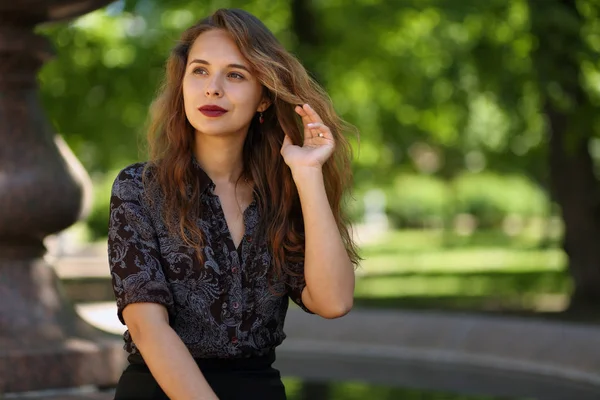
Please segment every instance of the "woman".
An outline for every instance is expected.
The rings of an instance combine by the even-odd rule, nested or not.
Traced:
[[[149,137],[151,161],[127,166],[115,180],[111,196],[109,236],[109,259],[119,318],[127,327],[124,337],[129,363],[119,382],[115,399],[286,399],[279,372],[272,368],[275,347],[284,340],[283,325],[290,298],[306,311],[331,319],[348,313],[353,304],[354,266],[359,260],[340,203],[350,181],[350,149],[342,134],[345,124],[335,113],[325,93],[312,81],[298,61],[284,49],[260,21],[245,11],[222,9],[185,31],[168,60],[164,88],[153,105]]]

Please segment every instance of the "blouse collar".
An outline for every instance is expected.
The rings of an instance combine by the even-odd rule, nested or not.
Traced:
[[[198,162],[195,156],[192,156],[193,166],[194,175],[195,175],[198,181],[200,190],[201,193],[205,192],[208,187],[214,188],[214,183],[211,179],[201,167]]]

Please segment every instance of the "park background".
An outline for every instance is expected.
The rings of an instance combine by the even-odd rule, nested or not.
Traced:
[[[128,164],[145,159],[145,127],[148,109],[161,81],[165,60],[182,30],[219,7],[240,7],[257,15],[328,91],[340,115],[358,128],[360,139],[350,135],[355,152],[353,197],[346,200],[364,259],[358,271],[355,307],[465,311],[597,323],[600,300],[600,206],[598,194],[600,165],[600,1],[518,0],[459,1],[423,0],[362,0],[192,1],[122,0],[75,20],[37,28],[53,42],[57,56],[38,73],[42,102],[55,131],[62,136],[89,173],[93,184],[81,222],[48,242],[54,254],[68,254],[74,247],[105,246],[110,189],[117,172]]]

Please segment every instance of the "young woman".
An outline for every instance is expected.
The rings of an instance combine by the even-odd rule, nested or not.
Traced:
[[[290,298],[304,310],[326,318],[337,318],[349,312],[353,303],[354,267],[359,258],[341,207],[342,198],[350,183],[350,147],[343,134],[347,127],[336,114],[325,93],[257,18],[242,10],[222,9],[185,31],[168,60],[163,90],[153,105],[149,137],[151,160],[126,167],[116,178],[111,195],[109,235],[109,259],[120,320],[129,328],[124,335],[129,364],[118,384],[115,399],[222,399],[286,399],[279,372],[272,368],[274,350],[284,339],[283,325]]]

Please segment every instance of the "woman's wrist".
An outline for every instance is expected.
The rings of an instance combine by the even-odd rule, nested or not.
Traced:
[[[296,167],[291,169],[293,178],[296,184],[301,183],[304,181],[313,181],[316,179],[323,179],[322,166],[303,166],[301,167]]]

